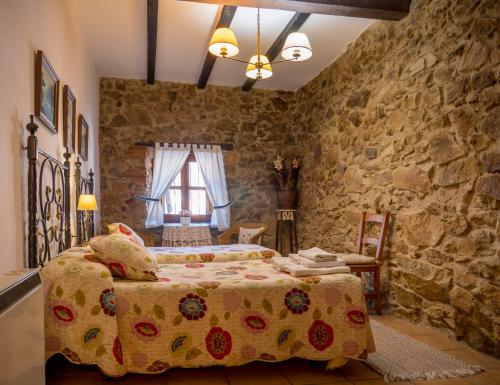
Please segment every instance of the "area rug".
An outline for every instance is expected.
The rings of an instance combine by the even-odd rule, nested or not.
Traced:
[[[481,366],[471,365],[452,356],[442,352],[426,344],[408,336],[402,334],[374,320],[370,320],[374,336],[376,348],[376,352],[369,355],[366,364],[383,376],[386,382],[424,380],[459,377],[470,376],[485,370]]]

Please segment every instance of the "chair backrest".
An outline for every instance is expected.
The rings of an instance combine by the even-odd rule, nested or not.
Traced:
[[[380,214],[370,214],[363,211],[361,218],[359,229],[359,235],[357,244],[358,248],[357,253],[362,254],[363,249],[364,245],[368,244],[375,245],[376,247],[375,259],[380,262],[383,255],[384,246],[387,232],[388,228],[388,224],[390,213]],[[369,223],[375,223],[380,224],[379,236],[376,238],[365,236],[366,226]]]
[[[260,239],[264,233],[268,230],[268,226],[264,223],[238,223],[230,226],[225,232],[218,236],[219,244],[224,245],[230,244],[233,236],[239,237],[239,232],[241,227],[245,228],[254,229],[263,228],[263,229],[250,238],[250,243],[258,244]]]

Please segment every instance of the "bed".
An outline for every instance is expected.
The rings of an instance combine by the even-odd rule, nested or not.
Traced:
[[[43,265],[41,272],[45,295],[45,319],[46,359],[60,352],[70,361],[80,364],[96,364],[106,376],[121,376],[128,372],[139,373],[159,373],[174,367],[200,367],[214,365],[241,365],[254,360],[279,361],[295,357],[325,361],[363,358],[375,349],[360,279],[350,274],[296,278],[275,270],[269,260],[278,252],[255,245],[238,245],[182,248],[150,248],[160,264],[156,281],[134,281],[114,278],[107,266],[96,261],[89,248],[69,247],[68,222],[64,222],[65,215],[48,215],[51,205],[63,213],[69,205],[66,194],[55,194],[63,197],[58,201],[35,191],[48,191],[42,185],[43,171],[33,172],[41,163],[30,158],[28,178],[34,178],[28,192],[29,211],[28,246],[29,262]],[[40,154],[36,148],[30,150],[30,141],[36,130],[28,138],[28,154]],[[49,222],[61,217],[64,221],[54,228]],[[62,178],[63,191],[70,191],[66,179]],[[49,191],[57,191],[53,177]],[[51,259],[54,249],[60,253]],[[45,198],[53,200],[47,206]]]

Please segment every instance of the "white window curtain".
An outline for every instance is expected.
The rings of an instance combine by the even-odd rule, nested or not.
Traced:
[[[148,229],[150,227],[162,226],[164,223],[164,198],[167,193],[169,188],[184,165],[190,152],[191,145],[183,144],[170,144],[165,143],[162,147],[159,143],[155,143],[155,148],[153,174],[151,189],[151,198],[158,199],[158,201],[152,201],[148,202],[147,213],[147,217],[145,225]]]
[[[198,147],[193,145],[193,151],[197,162],[201,170],[204,180],[210,201],[213,206],[222,206],[227,205],[229,201],[225,175],[222,150],[220,145],[201,145]],[[219,230],[226,230],[230,225],[230,206],[217,209],[214,208],[211,219],[211,226],[217,226]]]

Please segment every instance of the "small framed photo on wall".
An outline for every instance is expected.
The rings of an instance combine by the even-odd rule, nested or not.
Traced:
[[[58,134],[58,121],[59,99],[59,79],[55,71],[45,55],[41,50],[36,51],[35,66],[35,116],[54,133]]]
[[[69,153],[75,153],[76,137],[76,100],[71,90],[68,85],[64,85],[63,90],[63,145],[67,148]]]
[[[89,128],[88,124],[82,114],[79,115],[78,124],[78,132],[79,138],[78,142],[79,146],[79,153],[82,159],[86,161],[88,160],[88,155],[89,133]]]

